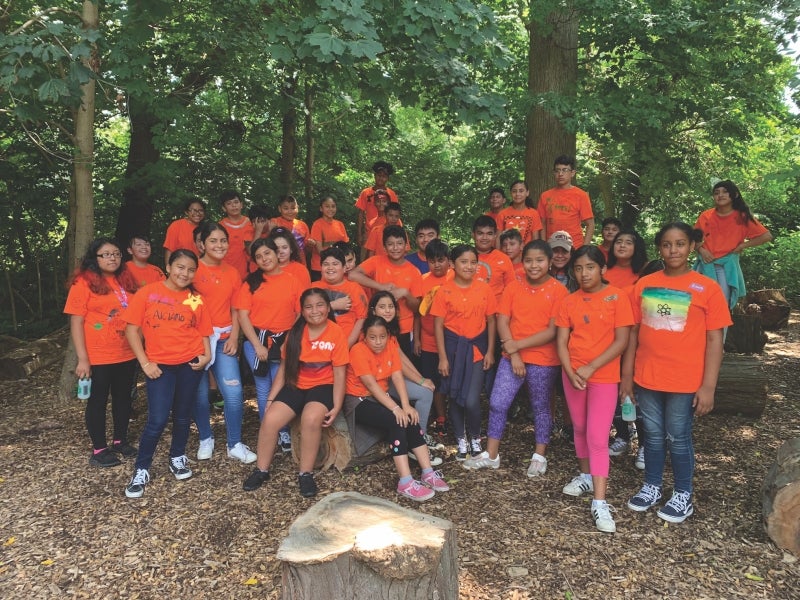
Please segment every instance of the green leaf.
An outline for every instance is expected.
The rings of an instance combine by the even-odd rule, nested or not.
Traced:
[[[41,102],[49,102],[47,101],[57,102],[61,96],[69,96],[69,91],[65,82],[59,79],[50,79],[41,85],[38,90],[38,96]]]

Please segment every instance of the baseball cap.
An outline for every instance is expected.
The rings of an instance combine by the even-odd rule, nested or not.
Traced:
[[[548,244],[553,248],[559,247],[569,251],[573,246],[573,241],[571,236],[568,232],[561,230],[563,231],[557,231],[552,234],[548,240]]]

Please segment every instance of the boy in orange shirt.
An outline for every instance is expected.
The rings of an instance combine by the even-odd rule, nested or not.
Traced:
[[[162,270],[158,267],[148,262],[151,255],[151,243],[148,238],[142,235],[134,235],[129,241],[127,251],[131,258],[127,265],[127,269],[135,278],[139,287],[143,287],[146,284],[164,280],[165,276]]]
[[[379,189],[385,191],[388,196],[388,201],[399,202],[396,193],[387,187],[388,179],[394,172],[393,167],[390,163],[383,161],[378,161],[373,164],[372,168],[374,175],[374,185],[366,188],[362,190],[355,204],[358,210],[357,225],[357,240],[359,245],[363,245],[366,240],[370,228],[369,223],[378,216],[378,212],[375,206],[376,195]]]
[[[495,219],[499,231],[502,227],[502,226],[499,216],[501,212],[505,207],[505,203],[506,199],[503,187],[495,187],[490,190],[488,198],[489,210],[484,213],[485,215],[490,216]]]
[[[543,239],[547,239],[555,232],[560,230],[567,231],[573,239],[573,247],[577,249],[586,243],[591,243],[594,233],[594,218],[590,198],[584,190],[571,184],[576,172],[574,158],[566,155],[561,155],[554,160],[554,173],[556,186],[542,193],[537,207],[543,226]]]
[[[429,272],[429,266],[425,250],[429,242],[440,237],[440,227],[438,222],[433,219],[423,219],[416,224],[415,229],[415,237],[417,248],[417,252],[411,253],[406,256],[406,259],[414,265],[423,275]]]
[[[383,230],[388,226],[398,226],[402,227],[401,214],[402,210],[398,202],[389,202],[383,211],[384,223],[378,223],[381,219],[381,215],[375,220],[369,233],[367,241],[364,245],[367,255],[367,257],[386,254],[382,241]],[[410,246],[406,233],[406,251],[410,251]]]
[[[507,255],[511,262],[514,270],[515,278],[520,281],[525,277],[525,273],[522,259],[523,239],[518,229],[510,229],[500,233],[500,248],[503,253]]]
[[[253,239],[260,236],[264,224],[259,224],[259,230],[254,227],[249,218],[242,214],[243,203],[237,191],[227,190],[221,193],[219,198],[220,204],[225,215],[219,222],[228,232],[229,244],[229,249],[223,260],[237,269],[240,279],[244,279],[249,271],[249,247]]]

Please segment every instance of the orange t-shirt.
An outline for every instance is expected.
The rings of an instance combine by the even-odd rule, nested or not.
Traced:
[[[725,216],[720,216],[716,209],[712,208],[702,212],[695,223],[694,227],[703,231],[704,237],[703,247],[710,251],[715,259],[731,253],[739,243],[756,237],[768,231],[758,220],[754,220],[742,223],[741,213],[734,211]]]
[[[470,339],[477,336],[487,328],[487,316],[497,313],[497,302],[488,284],[476,279],[466,288],[460,286],[453,280],[446,282],[440,287],[435,296],[429,313],[434,317],[440,317],[444,319],[444,327],[456,334]],[[481,360],[483,356],[473,344],[473,361]]]
[[[216,327],[226,327],[232,324],[231,308],[233,300],[242,285],[242,281],[236,269],[231,265],[224,263],[218,266],[210,266],[200,260],[193,282],[194,286],[202,296],[210,315],[212,325]]]
[[[523,210],[518,210],[512,206],[510,206],[500,211],[495,220],[498,224],[498,233],[512,229],[518,229],[523,239],[523,245],[533,240],[536,233],[542,230],[542,224],[541,219],[536,209],[530,208],[526,206]]]
[[[411,263],[404,259],[400,265],[393,264],[387,256],[374,256],[361,263],[360,267],[367,276],[379,283],[393,283],[396,287],[409,289],[413,297],[422,297],[421,289],[422,277],[419,271]],[[405,298],[398,300],[399,310],[398,319],[401,333],[409,333],[413,328],[413,320],[414,314],[408,306]]]
[[[383,223],[383,224],[373,226],[369,232],[363,247],[368,250],[372,251],[374,255],[386,255],[387,253],[383,241],[383,232],[387,224]],[[407,234],[404,229],[404,234],[406,238],[406,245],[405,252],[410,252],[411,249]]]
[[[335,219],[329,222],[324,218],[318,218],[312,225],[308,238],[313,240],[317,243],[312,247],[311,264],[311,269],[317,271],[321,270],[320,252],[337,242],[349,242],[349,237],[346,231],[344,223]]]
[[[692,270],[683,275],[671,277],[659,272],[641,278],[634,286],[633,314],[636,322],[640,324],[634,371],[634,381],[640,386],[653,390],[680,393],[695,393],[699,388],[703,379],[707,331],[721,329],[732,324],[729,309],[720,287],[715,281]]]
[[[120,363],[136,358],[125,337],[126,321],[121,317],[132,295],[122,288],[113,276],[106,278],[114,291],[104,295],[99,295],[92,292],[86,280],[82,277],[77,277],[70,288],[63,313],[83,317],[84,338],[90,365],[103,365]]]
[[[241,287],[233,300],[233,306],[238,310],[250,310],[249,318],[252,324],[259,329],[265,329],[278,333],[289,330],[295,322],[300,311],[300,296],[304,290],[297,278],[284,270],[280,274],[272,275],[263,275],[263,282],[253,294],[248,283],[244,283]]]
[[[603,255],[607,264],[608,263],[609,255],[609,249],[607,249],[601,245],[597,245],[597,247]]]
[[[378,212],[374,202],[374,187],[368,187],[362,190],[355,204],[356,209],[364,211],[365,215],[365,229],[368,234],[372,226],[370,222],[378,216]],[[391,189],[387,187],[385,189],[389,197],[391,202],[399,202],[396,193]]]
[[[295,261],[290,261],[280,267],[284,272],[287,272],[294,276],[299,282],[303,291],[311,287],[311,281],[310,274],[305,265]]]
[[[165,275],[159,267],[148,263],[141,267],[135,264],[132,260],[126,263],[126,268],[135,278],[139,287],[152,283],[165,280]]]
[[[572,236],[574,250],[585,244],[582,221],[593,218],[593,212],[589,195],[579,187],[573,186],[569,188],[551,188],[541,194],[537,208],[541,220],[545,227],[547,237],[551,236],[554,232],[562,230],[568,232]]]
[[[630,267],[622,267],[615,265],[615,266],[607,270],[604,277],[610,284],[626,291],[631,286],[633,286],[638,279],[638,274],[634,273]]]
[[[500,219],[500,215],[504,209],[502,209],[496,213],[494,213],[490,210],[485,212],[484,215],[492,217],[496,221],[497,231],[499,232],[503,231],[502,227],[502,223]]]
[[[509,327],[514,341],[529,337],[548,328],[551,319],[556,319],[562,301],[570,294],[566,288],[552,277],[540,286],[531,286],[525,280],[512,282],[505,290],[498,308],[498,313],[509,317]],[[542,366],[558,366],[560,362],[557,353],[555,340],[544,345],[526,348],[519,351],[520,357],[524,363]]]
[[[306,223],[298,218],[290,221],[279,216],[272,219],[271,222],[272,227],[281,227],[291,232],[295,239],[300,250],[301,259],[305,261],[305,241],[309,234],[309,229]]]
[[[349,355],[347,339],[341,328],[334,322],[328,321],[326,328],[314,341],[310,340],[307,325],[304,329],[301,341],[300,362],[298,371],[297,388],[306,390],[320,385],[333,384],[333,367],[348,365]],[[282,348],[282,355],[284,360],[287,348],[285,343]]]
[[[478,253],[478,266],[475,279],[488,283],[494,294],[498,303],[506,286],[516,279],[513,266],[509,257],[499,250],[494,249],[487,253]]]
[[[434,327],[434,316],[430,314],[430,308],[441,285],[452,279],[453,275],[451,268],[446,275],[441,277],[436,277],[430,272],[422,276],[422,300],[420,304],[419,311],[421,316],[420,321],[420,345],[422,351],[435,353],[438,352],[435,338]]]
[[[524,262],[520,261],[522,262],[516,263],[512,263],[514,271],[515,279],[518,281],[524,282],[526,279],[526,275],[525,271]]]
[[[248,217],[244,217],[237,223],[232,222],[226,217],[218,222],[225,228],[228,233],[229,248],[223,260],[232,266],[238,271],[240,279],[244,279],[247,275],[249,271],[249,265],[250,259],[248,251],[248,243],[253,241],[254,237],[254,226]]]
[[[403,370],[398,345],[389,343],[385,347],[382,352],[376,354],[362,341],[355,344],[350,350],[350,360],[347,371],[346,394],[362,397],[372,395],[361,379],[361,376],[370,375],[374,376],[378,384],[383,391],[388,392],[389,386],[389,380],[392,374]]]
[[[558,327],[571,329],[568,345],[571,367],[575,369],[587,364],[607,349],[614,341],[616,328],[634,325],[634,320],[629,295],[618,288],[608,285],[603,290],[589,294],[579,289],[562,300],[556,323]],[[619,383],[620,376],[621,355],[595,371],[589,381],[596,383]]]
[[[367,297],[362,287],[357,283],[344,279],[342,283],[334,285],[322,280],[315,282],[316,286],[326,290],[329,298],[332,302],[342,297],[349,296],[351,300],[351,307],[349,311],[334,311],[336,322],[342,329],[348,339],[352,332],[357,320],[366,318],[367,312]]]
[[[212,335],[213,331],[208,309],[201,296],[188,290],[175,291],[168,288],[164,282],[156,282],[143,287],[135,294],[123,316],[127,323],[141,327],[148,358],[151,362],[168,365],[176,365],[190,361],[204,352],[203,338]]]
[[[194,231],[197,226],[185,218],[181,218],[172,222],[167,229],[163,247],[172,253],[179,249],[184,249],[189,250],[197,254],[197,250],[194,240]]]

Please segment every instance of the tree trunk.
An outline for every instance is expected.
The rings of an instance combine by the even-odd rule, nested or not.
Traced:
[[[727,331],[724,347],[726,353],[758,354],[762,354],[767,341],[767,337],[763,330],[762,323],[762,315],[758,312],[747,314],[743,314],[735,311],[732,315],[733,324]]]
[[[547,16],[544,22],[530,24],[530,38],[528,64],[529,68],[528,88],[531,95],[554,94],[572,96],[576,93],[578,41],[578,12],[568,0],[565,6]],[[553,161],[559,155],[566,154],[574,157],[576,152],[576,134],[566,130],[559,117],[542,108],[536,103],[528,115],[525,161],[525,175],[532,199],[537,203],[540,194],[551,187],[553,180],[552,173]]]
[[[776,545],[800,557],[800,437],[795,437],[785,442],[779,449],[776,460],[769,470],[762,487],[762,498],[763,520],[766,532]]]
[[[768,382],[761,360],[754,356],[731,354],[725,354],[720,371],[715,397],[714,414],[727,414],[738,415],[754,419],[760,418],[765,408],[768,391]]]
[[[296,75],[288,79],[284,88],[284,95],[287,103],[282,120],[282,140],[280,162],[280,176],[279,176],[281,195],[292,194],[295,174],[294,169],[294,164],[297,147],[296,131],[297,123],[297,111],[293,96],[296,90],[297,80]]]
[[[304,183],[306,200],[310,202],[314,197],[314,184],[315,143],[314,134],[313,107],[314,100],[313,93],[311,86],[306,85],[304,102],[305,110],[305,126],[306,148],[305,166]]]
[[[748,293],[746,302],[758,305],[761,310],[762,325],[765,330],[776,330],[785,328],[788,324],[791,308],[782,291],[777,289],[763,289]]]

